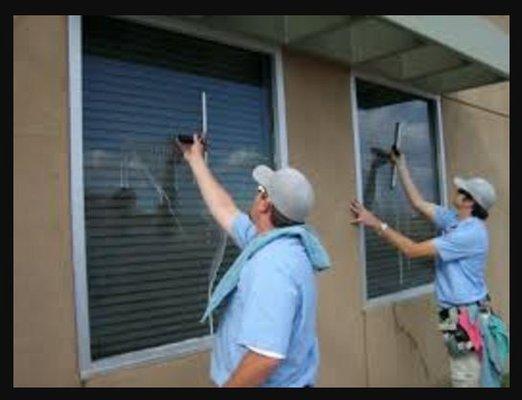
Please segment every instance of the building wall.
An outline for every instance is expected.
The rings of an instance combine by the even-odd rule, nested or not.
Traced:
[[[190,356],[160,363],[147,364],[126,369],[115,371],[105,375],[99,375],[92,378],[85,382],[84,385],[90,387],[212,387],[213,385],[208,376],[209,372],[209,352],[201,352]]]
[[[487,277],[494,307],[505,319],[509,323],[509,222],[509,115],[500,114],[494,110],[485,110],[474,105],[450,98],[443,98],[442,107],[447,161],[448,183],[457,175],[467,176],[478,175],[485,177],[495,186],[497,194],[497,202],[491,210],[487,223],[490,235],[490,251],[487,272]],[[509,97],[509,84],[501,84],[505,89],[504,98]],[[492,88],[484,88],[486,93]]]
[[[69,191],[69,149],[67,119],[66,19],[62,17],[44,17],[16,16],[13,21],[14,123],[14,319],[14,386],[73,386],[78,384],[76,349],[75,316],[73,294],[73,269],[71,259],[71,241]]]
[[[77,363],[69,193],[69,135],[67,121],[67,21],[65,17],[43,17],[17,16],[14,20],[14,312],[14,386],[208,386],[208,351],[179,359],[121,370],[80,382]],[[431,295],[368,309],[363,308],[357,229],[349,225],[348,201],[356,195],[354,146],[350,103],[349,68],[290,52],[284,52],[284,66],[289,159],[292,165],[303,170],[309,176],[317,191],[317,201],[311,220],[323,238],[332,258],[334,268],[319,275],[318,327],[321,349],[319,386],[420,386],[448,384],[447,357],[436,329],[435,306]],[[457,173],[482,173],[493,181],[499,192],[499,200],[488,223],[491,234],[491,252],[488,276],[495,303],[509,322],[509,83],[443,96],[442,104],[448,172],[448,178]]]

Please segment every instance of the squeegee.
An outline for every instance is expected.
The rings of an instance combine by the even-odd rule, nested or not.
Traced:
[[[397,156],[401,155],[400,154],[400,145],[402,137],[404,124],[399,122],[395,124],[395,135],[394,142],[392,146],[391,151]],[[394,164],[392,172],[391,189],[394,189],[396,185],[397,179],[397,166],[395,165]]]

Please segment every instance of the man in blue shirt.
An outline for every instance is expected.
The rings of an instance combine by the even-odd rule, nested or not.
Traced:
[[[477,177],[466,180],[459,178],[453,179],[457,189],[453,198],[454,208],[450,209],[425,201],[415,186],[406,165],[405,156],[392,152],[391,159],[397,167],[408,198],[414,208],[437,226],[442,235],[432,239],[417,243],[391,228],[356,201],[352,200],[351,209],[356,218],[353,222],[373,228],[378,234],[410,258],[427,257],[435,257],[435,289],[439,307],[446,310],[485,301],[488,295],[485,279],[485,271],[489,247],[488,232],[484,221],[488,216],[488,211],[497,198],[493,186],[484,179]],[[452,382],[454,386],[479,386],[480,362],[477,352],[471,351],[457,356],[450,353]]]
[[[305,387],[314,385],[319,361],[318,342],[316,332],[316,302],[317,298],[313,260],[309,255],[308,249],[299,238],[292,236],[280,236],[252,253],[240,270],[237,284],[229,296],[216,334],[211,359],[210,377],[219,386],[235,387],[246,386],[264,386]],[[249,216],[239,211],[231,197],[213,176],[204,161],[204,146],[199,137],[194,134],[194,145],[179,145],[192,171],[203,197],[213,217],[243,251],[252,251],[252,243],[278,228],[303,224],[313,206],[314,196],[312,187],[304,175],[292,168],[285,168],[275,171],[265,166],[257,166],[252,175],[259,185],[257,194],[250,209]],[[226,274],[221,281],[228,279]]]

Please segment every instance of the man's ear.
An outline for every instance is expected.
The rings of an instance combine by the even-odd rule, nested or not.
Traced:
[[[262,212],[270,212],[272,207],[272,203],[266,198],[262,198],[261,202],[260,203],[260,207],[261,205]]]

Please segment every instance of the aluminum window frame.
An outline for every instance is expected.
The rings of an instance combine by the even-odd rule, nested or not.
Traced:
[[[78,354],[78,366],[80,378],[83,381],[100,374],[106,374],[119,369],[134,367],[141,364],[154,363],[184,357],[188,355],[209,350],[213,340],[213,334],[178,342],[108,357],[93,361],[90,349],[90,335],[85,234],[83,167],[83,157],[82,52],[82,17],[78,15],[67,16],[68,50],[68,74],[70,153],[70,169],[71,228],[74,277],[74,289]],[[162,16],[112,16],[133,22],[157,27],[169,31],[179,33],[266,54],[271,57],[272,81],[272,103],[274,162],[278,168],[288,165],[288,151],[282,54],[280,46],[273,46],[238,35],[202,27],[179,19]]]
[[[354,142],[356,180],[356,192],[357,200],[362,202],[363,190],[362,157],[360,150],[360,134],[359,129],[356,84],[356,79],[361,79],[393,89],[412,94],[435,101],[435,119],[434,123],[435,135],[435,149],[437,157],[437,175],[442,205],[447,207],[448,199],[446,165],[443,126],[441,102],[441,96],[419,90],[408,85],[377,76],[366,72],[355,69],[350,71],[350,80],[349,84],[352,121],[352,126]],[[363,309],[367,309],[423,296],[434,292],[434,283],[422,285],[369,299],[367,291],[367,275],[365,230],[364,226],[359,226],[359,242],[358,251],[359,263],[362,268],[361,280],[363,299]]]

